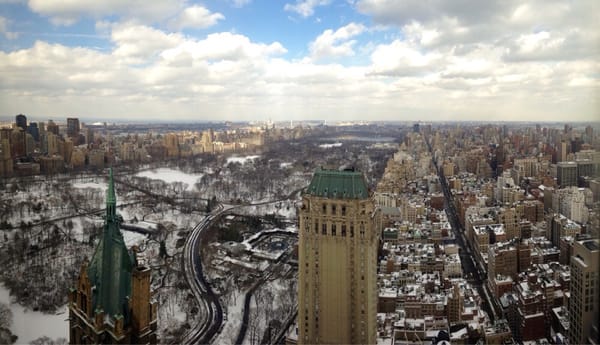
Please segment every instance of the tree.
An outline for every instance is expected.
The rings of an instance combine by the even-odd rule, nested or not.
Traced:
[[[13,314],[11,309],[6,304],[2,303],[0,303],[0,328],[4,328],[9,329],[12,324],[13,318]]]

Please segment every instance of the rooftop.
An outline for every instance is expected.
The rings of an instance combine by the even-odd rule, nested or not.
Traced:
[[[342,170],[344,171],[332,170],[318,169],[313,176],[310,184],[307,189],[306,193],[310,195],[329,198],[346,199],[364,199],[368,197],[368,188],[364,177],[362,173],[354,170]]]

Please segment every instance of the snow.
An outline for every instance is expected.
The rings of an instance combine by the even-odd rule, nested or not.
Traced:
[[[181,171],[168,168],[159,168],[159,169],[144,171],[138,173],[134,176],[141,177],[145,177],[150,179],[161,180],[167,183],[180,182],[187,184],[187,190],[190,191],[195,188],[195,184],[204,174],[191,174],[185,173]]]
[[[335,142],[337,143],[327,144],[320,144],[319,147],[322,148],[327,148],[340,147],[344,144],[340,142]]]
[[[63,338],[68,339],[68,313],[66,305],[56,314],[46,314],[27,310],[19,304],[11,304],[9,291],[0,283],[0,302],[9,305],[13,313],[13,322],[10,331],[18,336],[17,344],[26,344],[42,336],[47,336],[52,339]]]
[[[146,238],[146,236],[142,234],[130,231],[122,230],[121,230],[125,244],[128,248],[129,248],[134,245],[140,246],[144,241]]]
[[[234,286],[234,291],[225,298],[223,298],[224,304],[224,324],[222,330],[213,343],[218,344],[233,343],[236,339],[240,329],[243,317],[244,298],[247,291],[243,290],[238,290]]]
[[[260,157],[259,155],[248,155],[250,156],[245,156],[241,157],[237,156],[234,156],[227,158],[226,164],[234,163],[238,163],[245,164],[247,161],[256,159]]]
[[[92,182],[75,182],[77,183],[73,183],[73,188],[79,189],[83,189],[88,188],[105,190],[108,188],[106,183]]]
[[[290,168],[291,167],[293,163],[289,162],[283,162],[281,163],[280,164],[280,168],[282,169],[286,168]]]

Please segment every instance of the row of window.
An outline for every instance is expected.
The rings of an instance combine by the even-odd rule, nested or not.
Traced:
[[[352,238],[354,237],[354,225],[352,222],[349,227],[345,224],[341,224],[339,228],[339,234],[338,232],[338,224],[332,224],[328,227],[328,223],[321,223],[321,235],[328,235],[335,236],[339,235],[343,237],[348,236]],[[365,232],[365,226],[361,221],[359,234],[361,238],[364,238]],[[319,234],[319,223],[316,219],[313,229],[315,234]],[[307,233],[310,232],[310,224],[306,219],[305,224],[305,230]]]

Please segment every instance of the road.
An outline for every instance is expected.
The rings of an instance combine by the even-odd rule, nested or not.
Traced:
[[[200,254],[200,247],[203,230],[207,229],[220,215],[230,210],[221,206],[218,211],[209,215],[194,227],[185,245],[183,258],[184,262],[184,270],[186,278],[194,296],[199,302],[200,311],[198,312],[203,316],[202,321],[194,325],[182,339],[182,343],[189,344],[210,344],[214,336],[218,333],[223,321],[223,310],[218,297],[207,282],[203,272]]]
[[[269,204],[296,198],[297,195],[302,189],[295,190],[285,197],[275,200],[261,202],[250,204],[242,204],[232,205],[220,204],[218,208],[195,226],[188,238],[185,245],[183,258],[184,270],[186,278],[194,296],[199,303],[200,311],[205,317],[197,324],[192,327],[182,339],[182,343],[189,344],[209,344],[220,330],[223,323],[223,309],[218,297],[214,292],[204,275],[201,261],[200,250],[203,231],[207,228],[222,215],[235,209]],[[244,320],[246,324],[249,317],[249,308],[244,308]],[[238,339],[244,340],[245,330],[238,335]],[[256,288],[261,284],[258,284],[254,287]]]
[[[480,267],[478,268],[474,258],[472,250],[469,243],[466,239],[464,233],[464,229],[461,227],[452,196],[442,169],[438,166],[433,153],[429,138],[425,137],[429,150],[432,156],[432,160],[437,172],[444,196],[445,202],[445,210],[460,250],[461,263],[463,272],[468,278],[469,283],[475,287],[482,298],[483,308],[488,314],[493,322],[497,318],[497,314],[487,288],[487,278],[485,270]]]

